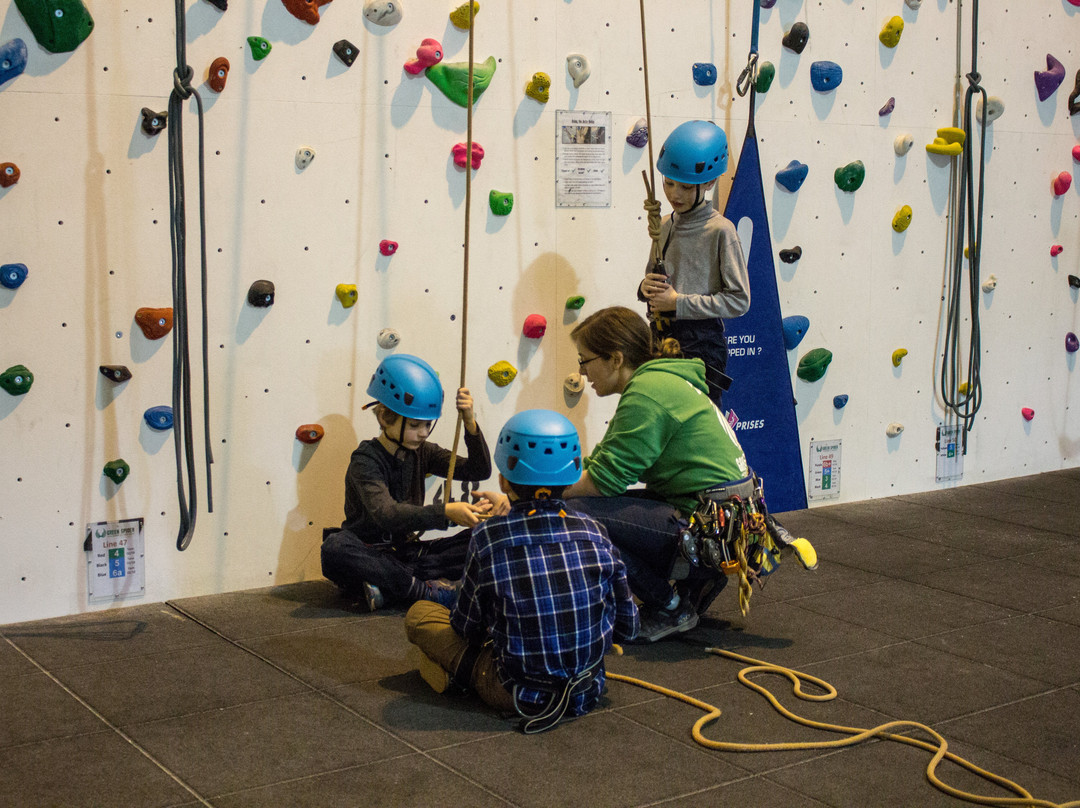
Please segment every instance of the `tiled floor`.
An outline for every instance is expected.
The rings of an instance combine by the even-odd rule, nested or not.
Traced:
[[[358,806],[831,806],[946,806],[967,804],[934,789],[925,778],[930,752],[880,740],[840,749],[740,753],[706,749],[690,737],[699,709],[629,684],[611,681],[602,709],[544,735],[527,737],[471,699],[436,696],[421,680],[410,661],[399,612],[361,613],[322,581],[0,627],[0,806]],[[789,529],[814,541],[822,561],[814,573],[787,562],[754,597],[747,619],[737,612],[734,586],[728,588],[696,631],[608,659],[608,670],[680,690],[724,709],[720,720],[704,730],[709,739],[760,743],[835,739],[841,736],[792,724],[735,679],[740,664],[704,651],[710,645],[789,666],[832,682],[840,696],[827,702],[800,702],[780,677],[758,677],[794,712],[825,722],[865,728],[898,718],[926,722],[948,739],[950,751],[1024,786],[1034,797],[1058,804],[1080,797],[1080,468],[1022,479],[784,514]],[[1015,796],[946,761],[938,774],[957,788],[997,797]]]

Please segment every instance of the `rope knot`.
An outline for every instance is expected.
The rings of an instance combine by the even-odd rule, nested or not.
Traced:
[[[194,92],[190,82],[193,77],[194,72],[190,65],[184,65],[185,75],[181,78],[181,69],[179,66],[173,71],[174,90],[181,98],[185,100],[191,96]]]
[[[977,71],[973,71],[965,75],[973,89],[974,88],[980,88],[981,76]]]

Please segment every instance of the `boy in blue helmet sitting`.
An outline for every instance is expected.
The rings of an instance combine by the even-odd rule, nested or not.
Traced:
[[[482,494],[476,503],[456,502],[424,504],[426,475],[447,476],[451,452],[427,440],[442,410],[444,391],[435,371],[423,360],[405,353],[385,357],[373,375],[366,392],[375,400],[364,408],[373,407],[382,432],[374,439],[362,441],[352,455],[346,477],[345,518],[339,530],[325,536],[321,551],[322,573],[352,596],[362,598],[371,611],[387,603],[411,603],[422,598],[452,604],[468,544],[468,531],[433,541],[417,541],[423,530],[446,529],[452,523],[469,529],[494,511],[493,502]],[[492,474],[488,446],[476,422],[470,390],[462,388],[457,391],[456,406],[462,416],[467,457],[455,460],[455,480],[482,481]]]
[[[495,454],[500,486],[513,503],[508,514],[490,519],[473,530],[459,599],[452,609],[430,602],[416,602],[405,615],[406,635],[420,650],[420,674],[436,692],[445,692],[451,684],[475,691],[485,703],[501,711],[522,715],[522,729],[529,734],[554,727],[564,715],[580,716],[593,709],[604,687],[604,657],[615,639],[632,640],[638,629],[638,616],[622,562],[603,528],[589,517],[565,510],[562,490],[579,479],[581,471],[581,451],[576,429],[566,417],[548,410],[528,410],[511,417],[500,433]]]
[[[745,314],[750,306],[749,276],[742,247],[734,225],[712,206],[709,192],[728,166],[728,145],[724,130],[711,121],[683,122],[667,137],[657,160],[657,169],[664,178],[663,190],[674,211],[659,224],[660,263],[651,259],[638,289],[638,299],[648,302],[651,325],[657,336],[677,338],[685,358],[701,358],[706,366],[710,398],[720,407],[723,390],[731,383],[725,372],[729,356],[723,320]],[[650,233],[657,226],[650,216]]]

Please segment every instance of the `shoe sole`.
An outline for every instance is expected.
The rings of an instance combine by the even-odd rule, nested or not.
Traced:
[[[796,555],[801,565],[808,570],[813,570],[817,568],[818,560],[816,550],[808,540],[804,538],[797,538],[789,545]]]
[[[421,651],[419,653],[418,666],[419,672],[423,680],[437,693],[444,693],[448,689],[450,682],[450,676],[441,666]]]

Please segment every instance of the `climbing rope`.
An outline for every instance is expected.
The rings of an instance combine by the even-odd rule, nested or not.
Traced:
[[[760,0],[752,0],[753,4],[752,26],[751,43],[746,66],[740,74],[736,84],[736,90],[739,97],[744,97],[753,87],[757,79],[759,33],[760,21]],[[751,104],[753,104],[753,96],[751,96]]]
[[[204,136],[202,99],[190,84],[194,72],[186,62],[186,18],[183,0],[175,0],[177,65],[173,74],[173,86],[168,105],[168,146],[173,314],[174,323],[172,399],[180,522],[176,549],[184,551],[193,537],[197,513],[197,489],[192,431],[191,374],[187,304],[188,300],[186,269],[186,204],[182,115],[184,101],[193,96],[197,104],[198,133],[199,212],[201,261],[203,398],[204,437],[208,512],[213,512],[211,467],[213,460],[210,439],[209,413],[208,334],[207,301],[207,266],[205,230]]]
[[[1034,798],[1027,790],[1012,781],[988,771],[949,751],[946,739],[928,726],[917,722],[902,720],[888,722],[868,729],[825,723],[802,717],[784,707],[772,692],[749,677],[758,674],[781,675],[791,681],[793,694],[802,700],[822,702],[836,698],[837,692],[833,686],[821,679],[802,672],[717,648],[706,648],[707,652],[748,664],[737,673],[738,680],[745,686],[764,696],[777,711],[786,718],[807,727],[851,736],[831,741],[756,743],[715,741],[704,736],[703,728],[722,717],[722,710],[708,703],[671,689],[628,676],[607,672],[608,681],[620,681],[670,697],[702,710],[706,713],[693,724],[691,735],[697,743],[709,749],[732,752],[764,752],[837,748],[857,745],[873,738],[880,738],[917,747],[933,753],[926,769],[927,778],[935,788],[955,798],[982,805],[999,806],[1029,806],[1033,808],[1080,808],[1080,800],[1060,804]],[[942,760],[947,760],[1017,795],[1017,797],[996,797],[973,794],[950,786],[938,777],[937,769]],[[915,730],[930,737],[932,742],[896,732]],[[822,693],[806,693],[801,685],[805,681],[821,689]]]
[[[963,422],[965,436],[973,428],[975,416],[981,405],[982,396],[981,375],[981,334],[979,316],[980,268],[983,219],[987,96],[977,69],[978,31],[978,0],[972,0],[971,69],[966,75],[968,86],[965,94],[963,120],[964,139],[959,181],[956,187],[956,202],[950,218],[953,222],[952,257],[945,285],[945,335],[940,376],[940,390],[946,409],[954,413]],[[963,266],[966,250],[968,262],[967,305],[970,320],[966,380],[962,386],[958,379],[960,365],[960,334],[963,311]],[[980,124],[978,187],[976,191],[973,150],[972,104],[976,93],[980,94],[982,105]],[[962,1],[958,5],[958,33],[961,25]]]
[[[645,14],[644,0],[639,0],[639,11],[642,47],[642,54],[646,116],[646,126],[649,163],[648,173],[643,169],[642,174],[647,194],[644,207],[647,213],[648,232],[652,241],[652,258],[655,272],[664,275],[663,253],[660,243],[661,227],[660,204],[655,195],[655,166],[653,148],[654,131],[652,126]]]

